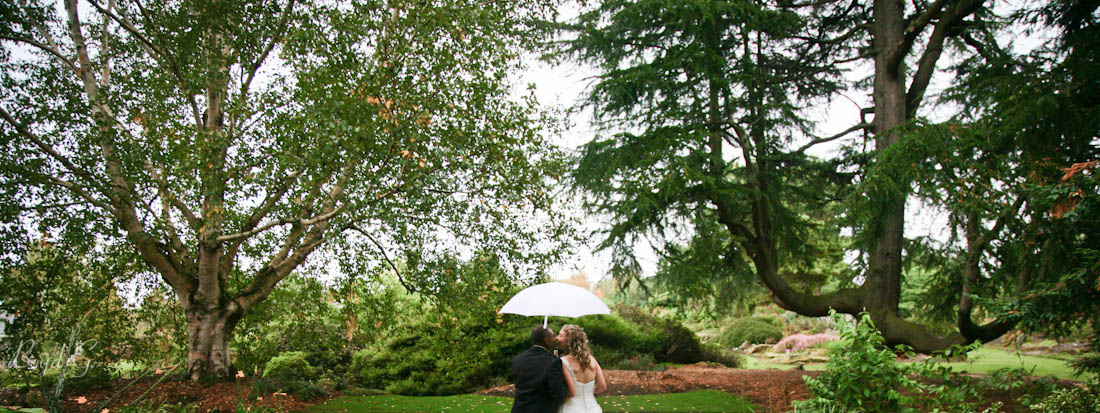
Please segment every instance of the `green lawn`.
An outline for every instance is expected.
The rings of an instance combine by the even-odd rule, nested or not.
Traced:
[[[961,362],[947,363],[949,367],[956,371],[980,374],[987,374],[992,371],[1007,368],[1014,369],[1023,368],[1029,371],[1033,371],[1034,376],[1041,376],[1053,375],[1061,379],[1084,380],[1086,377],[1075,377],[1067,361],[1052,357],[1046,357],[1019,355],[1014,351],[989,347],[982,347],[971,354],[968,361]],[[790,369],[796,366],[789,365],[774,363],[749,356],[746,360],[745,369]],[[805,370],[823,370],[825,366],[824,362],[804,365]]]
[[[742,368],[747,369],[760,370],[773,369],[786,370],[795,368],[797,365],[789,364],[783,364],[775,363],[757,358],[752,356],[746,356],[745,359],[746,363]],[[803,365],[804,370],[824,370],[825,363],[812,363]]]
[[[946,364],[956,371],[971,373],[987,374],[991,371],[1005,368],[1016,369],[1022,368],[1029,371],[1035,376],[1042,376],[1053,375],[1061,379],[1084,380],[1086,377],[1075,377],[1072,369],[1066,361],[1050,357],[1043,357],[1023,355],[1019,355],[1014,351],[996,348],[982,347],[971,354],[968,361],[951,363]]]
[[[395,411],[410,412],[509,412],[513,399],[505,397],[465,395],[434,397],[418,397],[385,395],[370,396],[340,397],[310,408],[311,412],[391,412]],[[744,399],[721,392],[708,390],[685,393],[631,396],[606,396],[597,398],[605,412],[685,411],[698,412],[746,412],[763,411],[760,407],[752,404]]]

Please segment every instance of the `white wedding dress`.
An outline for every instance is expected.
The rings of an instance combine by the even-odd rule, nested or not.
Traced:
[[[596,383],[595,378],[587,383],[582,383],[576,380],[577,375],[570,362],[563,360],[563,363],[574,378],[574,385],[577,393],[572,397],[568,398],[560,408],[559,413],[602,413],[602,409],[595,399],[594,390]]]

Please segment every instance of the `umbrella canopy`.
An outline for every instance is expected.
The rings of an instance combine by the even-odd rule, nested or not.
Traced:
[[[500,312],[530,316],[544,316],[544,327],[549,316],[576,317],[592,314],[610,314],[610,309],[594,294],[588,290],[577,286],[558,282],[551,282],[526,288],[515,295],[501,308]]]

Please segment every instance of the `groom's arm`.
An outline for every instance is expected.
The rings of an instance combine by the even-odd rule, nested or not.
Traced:
[[[564,401],[566,395],[565,382],[563,372],[563,367],[561,359],[556,356],[547,373],[547,384],[549,388],[549,394],[554,401],[559,403]]]

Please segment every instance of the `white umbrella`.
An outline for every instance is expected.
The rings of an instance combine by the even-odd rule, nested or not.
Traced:
[[[558,282],[551,282],[526,288],[515,295],[501,308],[500,312],[528,316],[544,315],[544,328],[549,316],[576,317],[591,314],[610,314],[610,309],[594,294],[588,290],[577,286]]]

